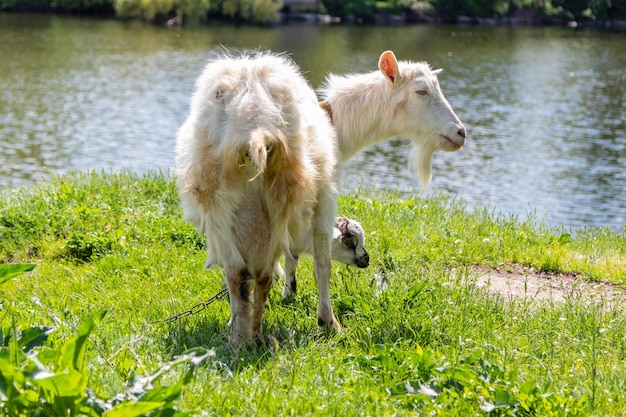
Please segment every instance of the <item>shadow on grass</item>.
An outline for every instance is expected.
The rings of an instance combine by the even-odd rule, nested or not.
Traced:
[[[299,344],[294,338],[294,331],[281,324],[270,324],[265,331],[263,340],[252,340],[245,343],[236,352],[230,341],[232,328],[224,321],[209,317],[193,319],[186,318],[164,325],[169,327],[163,338],[163,342],[173,359],[192,348],[201,347],[214,350],[215,354],[212,360],[205,363],[229,372],[236,373],[249,367],[262,368],[273,355],[279,350],[293,348],[294,344]]]

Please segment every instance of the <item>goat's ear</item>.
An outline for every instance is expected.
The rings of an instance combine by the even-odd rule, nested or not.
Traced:
[[[349,222],[347,218],[343,217],[337,217],[335,220],[335,228],[337,228],[343,234],[345,234],[347,230]]]
[[[393,85],[398,78],[398,65],[396,57],[392,51],[389,50],[382,53],[379,59],[378,65],[379,69],[386,77]]]

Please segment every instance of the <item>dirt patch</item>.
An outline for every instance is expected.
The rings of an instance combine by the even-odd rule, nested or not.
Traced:
[[[615,307],[626,308],[626,291],[624,287],[604,282],[590,281],[582,276],[571,273],[563,273],[553,274],[540,271],[533,268],[519,265],[507,265],[501,268],[491,269],[483,266],[472,268],[477,275],[476,284],[480,287],[485,287],[492,293],[497,294],[505,299],[520,298],[535,300],[551,300],[555,302],[563,302],[569,299],[577,299],[581,298],[594,303],[602,303],[608,309]]]

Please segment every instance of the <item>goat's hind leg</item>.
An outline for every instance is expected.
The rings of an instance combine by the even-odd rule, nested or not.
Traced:
[[[253,329],[251,303],[251,296],[253,288],[253,283],[250,275],[247,269],[243,268],[230,268],[226,271],[226,278],[229,292],[231,311],[231,320],[235,323],[231,337],[231,342],[237,349],[243,341],[252,339],[253,333]]]
[[[254,304],[252,318],[252,331],[257,340],[261,342],[263,341],[263,332],[262,328],[265,305],[267,301],[272,283],[272,274],[270,273],[256,280],[256,284],[254,294]]]

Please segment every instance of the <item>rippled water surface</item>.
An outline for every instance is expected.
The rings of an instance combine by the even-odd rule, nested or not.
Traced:
[[[445,71],[439,76],[444,93],[468,129],[468,142],[461,152],[435,154],[431,191],[448,193],[467,202],[470,208],[478,206],[525,217],[531,211],[551,224],[569,227],[606,226],[622,231],[626,220],[626,34],[558,28],[493,28],[438,26],[357,27],[345,26],[287,25],[274,28],[210,26],[172,30],[133,22],[0,13],[0,187],[25,187],[52,174],[75,170],[169,170],[173,167],[174,136],[186,116],[193,83],[211,52],[225,47],[231,50],[257,48],[289,51],[315,87],[319,85],[327,72],[374,71],[381,51],[393,48],[399,59],[424,60]],[[378,188],[397,188],[418,193],[418,182],[406,168],[407,145],[400,139],[394,139],[359,153],[344,169],[340,185],[349,191],[360,185]]]

